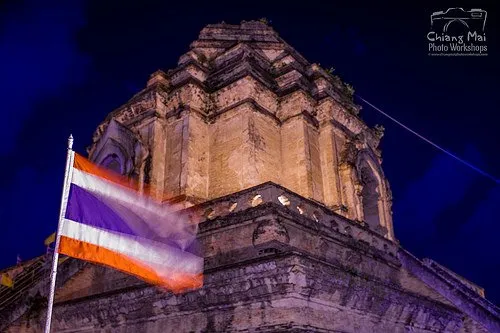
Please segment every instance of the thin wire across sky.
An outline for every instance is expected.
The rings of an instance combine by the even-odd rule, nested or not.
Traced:
[[[434,147],[468,167],[482,175],[492,180],[497,184],[500,184],[500,179],[498,179],[492,175],[478,167],[463,159],[454,154],[448,150],[442,147],[425,137],[410,128],[396,119],[380,109],[357,94],[356,93],[356,97],[358,98],[366,104],[386,117],[403,128]]]

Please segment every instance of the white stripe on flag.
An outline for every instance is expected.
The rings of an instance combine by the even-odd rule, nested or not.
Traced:
[[[143,263],[151,268],[160,270],[164,273],[169,270],[180,271],[191,274],[198,274],[203,272],[203,258],[194,255],[164,244],[135,236],[125,234],[116,232],[112,232],[77,222],[68,219],[64,219],[61,235],[77,240],[105,248],[129,257]]]
[[[122,203],[135,206],[139,206],[156,214],[165,215],[168,210],[166,206],[155,202],[150,198],[126,187],[100,177],[75,168],[73,172],[72,183],[94,194],[101,195],[105,197],[110,198]]]

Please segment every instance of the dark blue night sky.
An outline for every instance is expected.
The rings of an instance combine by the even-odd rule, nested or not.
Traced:
[[[107,114],[144,87],[149,75],[159,68],[174,68],[179,56],[186,51],[204,25],[223,21],[230,23],[266,17],[283,38],[310,61],[319,63],[325,68],[334,67],[339,76],[355,87],[357,93],[425,136],[495,176],[500,177],[499,135],[500,75],[499,51],[500,12],[492,4],[476,2],[472,4],[452,2],[428,5],[365,5],[352,1],[316,3],[308,0],[306,6],[298,2],[232,2],[224,5],[205,0],[197,5],[190,1],[135,2],[73,1],[20,1],[0,2],[0,107],[2,118],[0,125],[0,163],[1,167],[0,198],[1,247],[0,268],[15,264],[17,253],[25,260],[45,252],[43,240],[56,229],[64,168],[67,137],[71,132],[75,138],[75,150],[84,153],[94,130]],[[488,298],[499,305],[500,245],[500,186],[492,181],[437,150],[364,105],[361,115],[370,125],[381,124],[387,129],[382,144],[385,172],[391,184],[394,197],[394,221],[396,236],[404,246],[418,256],[431,258],[484,287]],[[485,57],[428,57],[426,36],[430,26],[430,13],[456,6],[487,9],[486,35],[489,55]]]

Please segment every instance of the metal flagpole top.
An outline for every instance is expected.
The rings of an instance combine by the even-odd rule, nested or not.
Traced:
[[[72,151],[73,141],[73,137],[70,133],[68,140],[68,147],[64,180],[58,225],[52,262],[50,289],[48,297],[47,310],[47,316],[44,333],[50,333],[53,305],[55,293],[57,271],[60,239],[61,231],[66,211],[70,185],[71,181],[72,168],[74,159],[74,152]]]

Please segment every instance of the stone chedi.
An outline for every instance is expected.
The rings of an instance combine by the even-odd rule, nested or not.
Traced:
[[[484,298],[484,290],[431,260],[421,261],[400,247],[393,232],[390,189],[381,167],[380,130],[370,128],[357,116],[361,108],[352,101],[352,88],[318,65],[310,63],[279,37],[273,29],[261,22],[243,22],[239,25],[218,24],[205,27],[187,53],[181,56],[176,70],[154,72],[145,88],[124,105],[111,113],[96,131],[88,151],[90,159],[153,188],[156,197],[167,202],[181,203],[184,209],[200,218],[199,239],[205,258],[204,288],[177,295],[163,291],[117,271],[70,258],[60,265],[53,319],[53,332],[411,332],[500,332],[499,310]],[[8,332],[40,332],[45,318],[44,300],[47,295],[49,260],[41,257],[34,261],[39,278],[28,283],[23,297],[1,303],[0,330]]]

